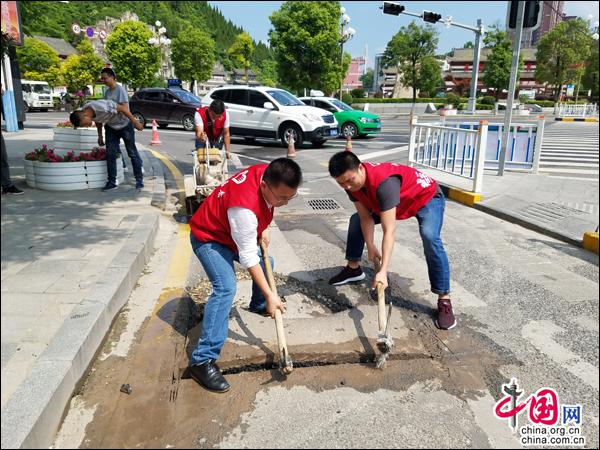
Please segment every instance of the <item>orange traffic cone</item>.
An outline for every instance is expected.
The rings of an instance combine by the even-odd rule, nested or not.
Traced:
[[[348,151],[352,152],[352,143],[351,136],[347,136],[346,139],[346,145],[345,150]]]
[[[152,129],[153,133],[152,134],[152,139],[150,143],[150,145],[161,145],[162,143],[159,139],[157,128],[157,124],[155,119],[153,119],[152,124]]]
[[[293,136],[290,134],[288,137],[288,142],[287,157],[290,158],[295,158],[296,156],[296,154],[294,142],[295,142]]]

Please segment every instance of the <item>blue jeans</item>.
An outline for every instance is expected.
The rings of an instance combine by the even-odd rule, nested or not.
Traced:
[[[214,242],[199,242],[190,232],[190,239],[193,250],[203,267],[212,285],[213,290],[205,306],[202,328],[202,333],[190,360],[190,366],[199,365],[210,359],[218,359],[222,348],[227,338],[229,314],[236,291],[236,277],[234,267],[234,261],[238,261],[238,254],[224,245]],[[251,311],[263,311],[266,307],[266,301],[261,290],[253,282],[251,302],[249,306]],[[261,257],[261,268],[265,271],[264,263]],[[273,260],[270,256],[270,261],[273,268]]]
[[[116,159],[119,152],[120,139],[123,139],[127,152],[131,160],[134,174],[136,181],[143,182],[142,165],[142,161],[135,144],[134,126],[130,123],[122,129],[117,130],[105,125],[105,135],[107,154],[107,162],[108,182],[116,185],[117,167]]]
[[[450,272],[448,260],[440,235],[442,226],[445,206],[445,198],[440,194],[432,199],[418,211],[416,217],[419,224],[419,231],[422,241],[428,269],[428,273],[432,292],[439,295],[450,293]],[[365,242],[360,225],[360,218],[356,212],[350,219],[347,238],[346,257],[347,261],[361,261]],[[380,217],[374,214],[373,218],[376,224],[380,224]]]

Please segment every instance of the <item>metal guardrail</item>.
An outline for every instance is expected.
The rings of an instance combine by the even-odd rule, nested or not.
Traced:
[[[499,170],[499,158],[504,124],[490,124],[486,121],[466,123],[419,123],[416,115],[411,118],[411,127],[409,147],[409,164],[428,167],[471,180],[472,180],[472,192],[481,193],[484,169]],[[537,173],[539,165],[544,126],[544,116],[539,116],[537,122],[511,124],[506,165],[507,170],[524,170]]]
[[[596,104],[583,104],[579,105],[575,104],[558,104],[555,109],[555,115],[560,118],[569,117],[579,118],[594,117],[598,115],[598,108]]]

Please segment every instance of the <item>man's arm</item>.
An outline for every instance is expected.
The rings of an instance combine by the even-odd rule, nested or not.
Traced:
[[[231,159],[231,155],[230,138],[230,132],[229,127],[225,128],[224,129],[224,142],[226,151],[226,155],[227,159]]]
[[[96,126],[98,134],[98,145],[102,147],[103,145],[104,147],[103,132],[103,124],[101,123],[96,122]]]
[[[125,115],[132,123],[136,129],[141,131],[143,129],[143,125],[139,122],[137,120],[131,113],[128,106],[128,103],[120,103],[118,104],[117,105],[117,112],[119,112]]]
[[[396,220],[396,212],[395,207],[381,213],[381,222],[383,233],[381,267],[379,272],[377,273],[373,283],[373,287],[374,289],[379,281],[383,284],[384,288],[388,286],[387,274],[389,265],[395,242]]]

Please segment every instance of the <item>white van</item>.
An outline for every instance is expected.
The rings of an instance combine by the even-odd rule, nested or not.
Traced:
[[[48,83],[44,81],[39,81],[21,80],[24,104],[27,112],[39,109],[43,111],[47,111],[54,106],[51,93],[51,89]]]
[[[293,136],[296,145],[300,146],[303,141],[310,141],[315,146],[321,146],[326,140],[336,138],[338,134],[338,124],[333,114],[318,108],[306,105],[292,94],[282,89],[263,86],[253,86],[231,85],[212,89],[202,100],[202,105],[209,106],[215,98],[222,100],[226,105],[230,122],[230,135],[242,136],[249,140],[260,138],[280,139],[283,145],[287,147],[289,136]]]

